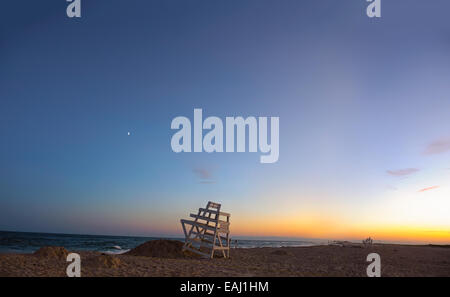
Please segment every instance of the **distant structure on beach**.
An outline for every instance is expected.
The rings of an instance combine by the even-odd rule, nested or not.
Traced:
[[[205,257],[213,258],[215,251],[221,251],[224,258],[229,258],[230,246],[230,234],[229,230],[230,220],[230,214],[220,211],[221,207],[221,204],[209,201],[207,204],[206,208],[199,208],[197,214],[190,214],[190,217],[195,219],[193,220],[180,219],[185,237],[185,243],[183,247],[183,250],[191,251]],[[186,230],[188,226],[189,231]]]
[[[373,241],[371,237],[365,238],[367,239],[362,240],[362,246],[360,243],[356,243],[348,241],[335,241],[337,240],[332,241],[328,241],[328,245],[344,247],[363,247],[365,248],[370,247],[373,245]]]
[[[373,245],[373,241],[370,236],[369,238],[368,236],[368,238],[362,241],[364,247],[371,247]]]

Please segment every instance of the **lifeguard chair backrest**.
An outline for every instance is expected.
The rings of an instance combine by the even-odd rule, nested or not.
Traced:
[[[216,210],[220,209],[221,205],[221,204],[209,201],[206,208],[209,209],[216,209]]]

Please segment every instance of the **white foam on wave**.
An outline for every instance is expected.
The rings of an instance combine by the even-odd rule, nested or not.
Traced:
[[[112,251],[111,250],[105,251],[101,251],[102,253],[115,255],[120,254],[126,253],[127,252],[131,250],[129,249],[122,249],[124,250]]]

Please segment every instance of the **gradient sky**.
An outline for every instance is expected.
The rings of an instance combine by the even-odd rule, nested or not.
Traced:
[[[179,220],[210,200],[222,203],[225,211],[232,213],[232,231],[235,236],[273,236],[336,239],[360,239],[370,236],[377,240],[441,242],[450,243],[450,2],[442,0],[424,1],[408,0],[382,1],[382,19],[369,19],[365,14],[366,1],[232,0],[228,1],[82,0],[82,19],[70,19],[65,16],[66,1],[7,0],[2,2],[0,32],[0,230],[127,235],[182,235]],[[202,108],[204,116],[280,116],[280,157],[276,164],[260,164],[259,153],[174,153],[171,149],[171,120],[177,116],[193,117],[193,108]]]

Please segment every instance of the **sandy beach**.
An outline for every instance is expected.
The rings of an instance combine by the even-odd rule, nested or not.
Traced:
[[[208,276],[229,277],[248,276],[253,277],[285,276],[289,277],[304,276],[337,276],[341,277],[354,276],[365,277],[367,264],[366,258],[369,253],[375,252],[381,256],[381,266],[382,276],[450,276],[450,246],[404,245],[376,244],[371,247],[365,248],[360,245],[348,246],[320,246],[304,247],[232,249],[230,259],[219,258],[209,259],[201,259],[185,254],[179,254],[177,249],[166,253],[158,245],[158,250],[142,248],[136,251],[119,255],[109,255],[96,252],[78,252],[81,257],[81,269],[82,277],[147,276],[177,277]],[[51,250],[33,254],[0,254],[0,276],[12,276],[40,277],[49,276],[62,277],[66,276],[65,270],[68,264],[65,260],[66,250]]]

